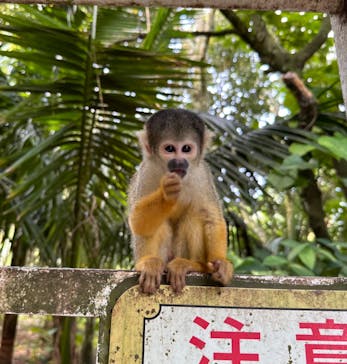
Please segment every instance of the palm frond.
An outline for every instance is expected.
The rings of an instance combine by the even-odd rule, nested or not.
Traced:
[[[7,50],[1,49],[0,54],[11,59],[14,65],[21,65],[25,70],[23,76],[10,85],[0,85],[0,91],[14,92],[21,96],[21,102],[5,114],[6,128],[0,139],[0,146],[5,146],[7,138],[17,138],[16,148],[0,159],[0,179],[9,178],[14,181],[2,204],[3,213],[16,215],[18,223],[29,218],[37,224],[37,231],[26,230],[28,234],[35,234],[35,239],[40,236],[43,253],[46,246],[60,246],[61,264],[80,265],[91,263],[96,265],[105,259],[97,253],[98,249],[106,250],[105,244],[114,244],[122,251],[129,251],[125,234],[121,234],[125,213],[126,190],[135,166],[139,161],[139,152],[135,145],[134,131],[142,127],[142,120],[154,109],[172,105],[181,92],[194,78],[194,62],[168,54],[158,54],[135,48],[106,44],[90,37],[89,32],[70,27],[61,19],[36,8],[24,6],[16,16],[1,14],[0,41],[8,43]],[[96,250],[92,250],[94,242],[98,246]]]

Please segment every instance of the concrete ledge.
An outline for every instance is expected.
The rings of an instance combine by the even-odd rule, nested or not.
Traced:
[[[174,8],[181,7],[202,8],[233,9],[246,9],[269,10],[276,10],[278,9],[290,11],[307,11],[333,13],[339,13],[343,8],[343,0],[257,0],[0,0],[0,2],[31,4],[29,3],[52,4],[57,5],[62,4],[77,5],[84,4],[88,5],[111,6],[120,6],[163,7],[170,7]]]
[[[101,317],[109,314],[116,297],[120,296],[125,290],[137,284],[137,273],[132,271],[87,269],[50,268],[6,267],[0,269],[0,313],[27,314],[42,314],[68,316]],[[293,289],[324,290],[347,290],[347,278],[340,277],[336,278],[316,277],[281,277],[236,275],[231,283],[230,287]],[[216,285],[206,275],[192,274],[187,277],[187,285],[209,286]]]

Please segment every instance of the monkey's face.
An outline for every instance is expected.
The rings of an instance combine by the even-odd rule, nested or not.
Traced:
[[[173,140],[166,140],[159,144],[159,154],[161,158],[166,164],[168,170],[177,174],[182,178],[187,174],[190,163],[194,162],[197,158],[198,154],[198,146],[196,142],[190,139],[181,141]]]

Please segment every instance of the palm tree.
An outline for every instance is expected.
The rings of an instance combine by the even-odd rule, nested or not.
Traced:
[[[2,158],[0,162],[1,203],[1,218],[3,222],[15,224],[17,243],[39,253],[40,262],[51,266],[88,267],[114,267],[118,264],[129,262],[130,249],[125,224],[126,193],[129,180],[139,159],[134,131],[142,127],[142,120],[155,109],[172,105],[175,101],[175,89],[183,89],[194,78],[193,69],[194,63],[169,54],[158,54],[133,47],[115,44],[113,39],[105,40],[105,33],[110,28],[107,11],[100,12],[104,23],[98,23],[97,12],[86,8],[68,9],[23,6],[16,8],[16,15],[10,15],[6,8],[0,15],[0,41],[4,42],[0,50],[0,55],[6,58],[13,72],[8,74],[8,84],[1,84],[2,97],[16,94],[17,104],[11,107],[5,103],[0,144]],[[65,335],[61,336],[60,350],[62,362],[69,363],[73,352],[69,345],[72,320],[64,320]],[[123,23],[112,22],[112,29],[119,37],[127,33]],[[124,19],[123,10],[109,10],[116,19]]]
[[[0,120],[0,211],[2,228],[14,224],[16,228],[14,247],[24,247],[24,252],[39,252],[39,261],[50,266],[99,267],[131,266],[128,234],[125,223],[126,193],[129,180],[140,157],[134,132],[142,127],[142,122],[153,110],[182,103],[182,90],[194,83],[198,70],[193,67],[203,65],[174,55],[167,49],[171,35],[179,33],[170,26],[178,20],[179,12],[165,9],[157,10],[148,35],[139,9],[104,9],[35,7],[17,7],[15,16],[4,10],[0,15],[0,56],[6,57],[10,69],[3,82],[0,77],[0,106],[4,112]],[[245,125],[206,115],[202,115],[216,135],[216,147],[208,157],[213,173],[217,178],[221,196],[225,197],[226,212],[233,221],[238,222],[238,217],[230,206],[230,200],[243,201],[254,209],[256,204],[255,194],[259,191],[267,197],[268,175],[270,171],[289,187],[296,182],[283,166],[289,155],[288,145],[295,142],[323,150],[313,133],[293,127],[298,119],[287,120],[256,130],[248,129]],[[69,363],[73,354],[70,345],[71,320],[66,320],[61,324],[65,329],[60,345],[61,361]],[[317,125],[324,130],[324,122],[330,127],[339,127],[337,118],[332,115],[318,114]],[[306,161],[299,159],[300,164],[292,168],[310,168]],[[13,262],[23,264],[23,250]],[[246,255],[255,253],[246,246]],[[160,49],[162,53],[155,53],[152,49]]]

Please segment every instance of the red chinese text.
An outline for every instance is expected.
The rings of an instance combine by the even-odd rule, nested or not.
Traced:
[[[310,329],[312,333],[306,334],[297,334],[295,339],[305,341],[306,364],[338,364],[347,363],[347,324],[335,323],[333,319],[326,319],[326,321],[322,323],[310,323],[306,322],[298,324],[301,329]]]
[[[260,332],[244,332],[242,331],[244,324],[228,316],[223,322],[230,327],[227,331],[221,331],[211,330],[210,335],[210,339],[223,339],[230,340],[230,352],[213,352],[213,360],[228,362],[231,364],[242,364],[243,361],[252,362],[259,362],[259,355],[254,353],[243,353],[240,346],[241,340],[260,340]],[[200,350],[204,349],[207,343],[193,335],[190,340],[190,343]],[[198,316],[192,321],[197,325],[206,330],[210,324],[209,322]],[[211,360],[203,354],[198,364],[208,364]],[[237,329],[235,330],[230,330],[230,328]]]

